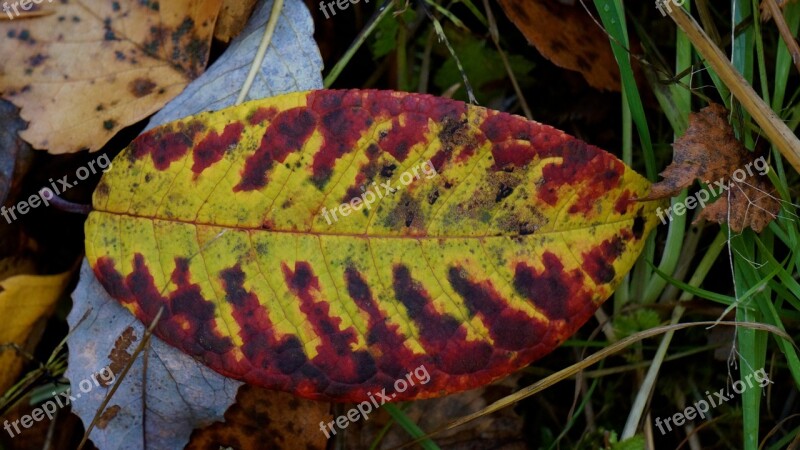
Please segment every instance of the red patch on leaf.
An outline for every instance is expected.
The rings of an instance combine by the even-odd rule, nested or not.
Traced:
[[[404,344],[406,339],[398,330],[397,325],[390,324],[384,314],[379,310],[377,302],[362,275],[354,267],[348,267],[345,271],[345,280],[347,292],[361,310],[366,312],[369,318],[368,322],[367,343],[370,348],[376,346],[382,356],[376,360],[377,368],[390,380],[402,378],[409,369],[421,363],[420,358],[412,353]]]
[[[193,155],[194,162],[192,169],[195,178],[204,170],[221,159],[228,150],[239,141],[244,125],[238,122],[234,122],[225,127],[221,136],[216,131],[212,131],[194,148]]]
[[[240,182],[234,188],[235,192],[256,190],[265,187],[268,181],[267,172],[274,166],[275,162],[282,163],[289,154],[300,150],[312,133],[316,125],[316,118],[305,108],[299,107],[284,111],[277,115],[268,127],[261,141],[259,148],[245,161],[245,165]]]
[[[249,125],[258,125],[266,121],[271,122],[278,113],[277,108],[273,107],[265,108],[267,107],[259,107],[248,119]]]
[[[280,383],[287,387],[291,386],[291,375],[308,362],[301,343],[295,335],[285,336],[280,339],[276,339],[274,327],[267,313],[254,293],[246,291],[244,287],[245,275],[239,264],[235,266],[224,270],[219,274],[226,293],[226,297],[233,309],[233,316],[240,328],[240,336],[244,344],[242,350],[251,365],[257,372],[281,379]]]
[[[604,241],[599,245],[587,253],[582,254],[584,261],[584,269],[597,284],[608,283],[615,279],[616,273],[612,263],[621,256],[625,249],[625,242],[619,235]]]
[[[517,292],[529,300],[551,320],[563,320],[567,322],[572,322],[581,317],[581,313],[589,307],[594,309],[591,299],[591,294],[585,290],[583,273],[577,269],[567,272],[559,258],[549,251],[545,251],[542,260],[545,268],[540,272],[522,262],[516,264],[513,285]],[[580,326],[584,322],[580,322],[575,327]]]
[[[626,213],[631,205],[635,205],[637,203],[633,196],[632,192],[628,189],[625,189],[618,199],[615,204],[615,210],[618,214],[622,215]]]
[[[315,154],[312,166],[313,177],[318,186],[323,186],[329,178],[336,160],[351,152],[365,131],[374,121],[373,115],[367,110],[362,107],[361,92],[355,91],[315,91],[309,94],[308,101],[309,108],[318,118],[320,132],[323,138],[322,148]]]
[[[526,120],[504,113],[489,113],[480,127],[485,137],[493,144],[492,149],[495,170],[501,170],[509,166],[518,167],[523,167],[529,163],[536,157],[537,149],[530,144],[532,137],[537,131],[532,129],[532,124]]]
[[[392,118],[392,128],[380,136],[378,141],[381,149],[390,154],[396,159],[401,162],[406,159],[411,148],[415,145],[426,141],[425,135],[428,130],[428,117],[424,115],[415,113],[407,113],[402,116],[405,122],[401,125],[399,117]]]
[[[542,170],[542,174],[544,181],[542,188],[538,190],[538,198],[551,205],[555,205],[559,199],[559,186],[575,186],[579,191],[574,204],[570,206],[569,214],[586,213],[592,210],[598,201],[605,193],[619,185],[624,169],[623,164],[609,155],[603,153],[597,149],[582,142],[574,139],[567,142],[561,149],[562,163],[547,163]]]
[[[351,326],[344,330],[340,330],[341,319],[330,314],[329,310],[330,304],[325,301],[315,301],[313,291],[320,292],[319,281],[308,262],[296,262],[294,272],[283,262],[281,266],[284,277],[289,290],[295,294],[300,301],[300,309],[305,315],[321,342],[316,348],[318,353],[311,361],[326,378],[336,382],[357,384],[362,383],[376,374],[375,362],[367,351],[352,351],[350,347],[358,342],[355,330]]]
[[[171,131],[172,126],[155,129],[141,135],[131,143],[131,156],[135,159],[141,159],[148,155],[151,156],[154,166],[159,170],[166,170],[172,163],[184,157],[192,146],[195,135],[203,131],[205,127],[201,122],[194,120],[187,123],[179,123],[177,131]]]
[[[503,349],[517,351],[532,347],[542,341],[547,332],[547,324],[538,322],[531,324],[533,320],[526,314],[510,307],[508,301],[499,294],[488,280],[479,282],[464,278],[463,269],[454,267],[448,270],[448,280],[453,289],[463,298],[471,315],[478,315],[487,326],[495,345]],[[533,332],[521,334],[520,330],[532,329]]]
[[[469,342],[466,338],[466,330],[457,319],[447,314],[440,313],[433,308],[432,300],[421,284],[412,278],[409,269],[403,265],[397,265],[393,271],[393,287],[396,297],[405,307],[409,316],[415,323],[419,330],[420,336],[420,342],[427,352],[432,355],[437,355],[438,369],[450,374],[469,374],[485,369],[490,363],[493,352],[492,346],[485,342]],[[463,356],[469,354],[469,359]]]

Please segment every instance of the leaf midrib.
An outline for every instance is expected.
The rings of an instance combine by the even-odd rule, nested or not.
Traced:
[[[278,233],[302,235],[361,238],[366,239],[374,238],[387,239],[410,239],[414,240],[433,239],[465,239],[508,238],[534,236],[551,235],[590,230],[602,226],[607,226],[635,220],[633,216],[623,219],[580,227],[531,233],[526,235],[518,234],[476,235],[405,235],[401,236],[391,235],[372,235],[364,233],[340,233],[269,229],[253,227],[235,226],[167,218],[147,216],[141,216],[133,214],[94,209],[91,213],[102,213],[111,215],[122,216],[153,221],[159,221],[192,225],[244,231],[256,231],[270,233]]]

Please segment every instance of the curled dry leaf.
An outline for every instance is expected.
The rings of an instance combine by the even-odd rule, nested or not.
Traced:
[[[98,186],[86,227],[86,257],[109,293],[147,324],[163,305],[165,311],[154,333],[222,374],[257,385],[316,399],[359,402],[424,364],[432,381],[397,393],[396,400],[439,396],[479,386],[504,376],[551,351],[584,324],[630,270],[656,220],[654,211],[660,202],[636,202],[650,190],[647,181],[610,154],[548,126],[511,115],[433,96],[383,91],[335,91],[319,90],[268,98],[171,122],[141,135],[115,161]],[[369,197],[373,208],[362,207]]]
[[[37,149],[46,149],[56,154],[99,149],[119,130],[148,116],[163,106],[204,70],[209,50],[209,45],[221,0],[139,1],[63,0],[52,4],[53,14],[33,19],[0,22],[0,52],[5,58],[0,76],[1,95],[21,108],[21,116],[31,124],[20,135]]]
[[[696,220],[705,219],[719,223],[728,223],[732,230],[739,232],[748,226],[758,233],[776,218],[781,206],[775,195],[774,188],[766,176],[769,166],[763,157],[755,158],[754,153],[749,151],[736,139],[732,128],[727,121],[727,110],[721,105],[713,104],[690,115],[688,130],[673,145],[673,161],[660,175],[665,179],[653,185],[648,199],[671,197],[693,184],[696,180],[707,183],[708,187],[701,190],[706,201],[718,194],[719,196],[712,204],[701,205],[702,211]]]
[[[612,52],[608,37],[587,13],[580,4],[567,5],[555,0],[498,0],[506,14],[532,45],[546,58],[558,66],[571,70],[580,72],[591,86],[600,89],[619,91],[620,87],[618,66]]]

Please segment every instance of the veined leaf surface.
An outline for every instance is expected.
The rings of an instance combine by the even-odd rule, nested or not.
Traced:
[[[636,202],[650,190],[648,182],[612,155],[553,128],[519,117],[432,96],[382,91],[321,91],[282,95],[176,121],[140,136],[118,157],[97,188],[86,227],[87,257],[100,281],[112,295],[146,324],[164,307],[155,334],[226,376],[315,399],[362,401],[385,388],[394,400],[430,397],[476,387],[503,376],[550,352],[579,328],[610,295],[641,252],[646,235],[655,227],[657,202]],[[431,381],[395,391],[395,381],[423,365]],[[369,192],[380,196],[368,209],[363,202],[344,216],[338,205],[357,197],[366,200]]]

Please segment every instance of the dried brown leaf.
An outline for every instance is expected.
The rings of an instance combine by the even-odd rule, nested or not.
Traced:
[[[579,4],[567,5],[555,0],[498,0],[508,17],[517,27],[532,45],[545,57],[560,67],[580,72],[591,86],[600,89],[619,91],[620,87],[618,66],[612,52],[608,37]]]
[[[780,202],[776,199],[774,189],[765,175],[768,168],[763,157],[757,158],[737,140],[727,120],[727,110],[721,105],[713,104],[695,113],[690,114],[688,131],[673,144],[673,161],[661,174],[663,180],[653,185],[648,200],[674,196],[698,180],[706,183],[709,194],[719,195],[716,201],[705,206],[697,220],[705,219],[719,223],[728,222],[732,230],[738,232],[749,226],[758,233],[776,217],[780,209]]]
[[[249,385],[242,385],[237,392],[236,401],[224,414],[225,422],[216,422],[204,428],[195,430],[185,449],[190,450],[225,448],[233,448],[240,450],[303,448],[309,450],[326,448],[327,440],[323,433],[319,432],[319,422],[331,421],[330,404],[299,398],[287,393],[269,390]]]

